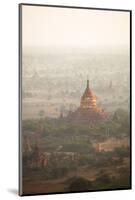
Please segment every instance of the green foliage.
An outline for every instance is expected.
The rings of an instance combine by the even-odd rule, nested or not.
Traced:
[[[114,152],[115,155],[119,157],[129,157],[130,155],[130,148],[126,147],[128,148],[120,147],[122,148],[116,148]]]
[[[37,128],[37,124],[38,126],[37,121],[33,120],[24,120],[22,124],[23,125],[22,129],[24,130],[22,131],[35,131]]]
[[[72,125],[63,120],[61,121],[58,119],[47,119],[47,118],[42,120],[42,124],[44,125],[44,130],[43,132],[44,136],[49,135],[60,137],[64,137],[69,136],[67,137],[74,136],[87,136],[92,139],[95,139],[99,141],[105,140],[107,136],[107,131],[108,129],[109,136],[117,137],[121,137],[124,135],[129,135],[130,127],[130,120],[129,113],[120,109],[116,110],[113,116],[106,122],[99,124],[98,123],[95,127],[91,127],[86,125]],[[41,122],[38,120],[24,120],[23,123],[23,130],[32,131],[34,131],[38,129],[40,125]],[[41,110],[39,113],[41,116],[45,113]]]
[[[98,177],[97,178],[94,183],[95,185],[103,187],[111,183],[111,178],[107,175],[103,174],[105,175],[101,175]]]
[[[67,152],[74,152],[83,153],[87,153],[91,151],[92,151],[92,147],[89,146],[91,145],[83,144],[65,144],[62,149],[62,151]]]
[[[72,177],[71,183],[69,185],[69,190],[72,191],[86,191],[91,189],[92,188],[92,184],[91,181],[88,180],[82,177],[74,177],[73,179]]]
[[[110,176],[105,174],[98,177],[92,182],[93,186],[94,191],[95,190],[110,189],[118,189],[122,188],[122,189],[126,188],[130,188],[130,174],[125,172],[124,174],[123,172],[123,174],[119,176],[119,175],[116,177],[110,177]]]
[[[117,109],[119,110],[116,110],[113,116],[112,121],[114,124],[114,125],[118,124],[117,127],[117,133],[123,135],[123,134],[128,135],[129,135],[130,127],[130,118],[129,113],[121,109]]]

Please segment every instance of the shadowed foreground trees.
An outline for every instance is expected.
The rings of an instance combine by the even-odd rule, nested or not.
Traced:
[[[88,180],[82,177],[75,177],[70,180],[66,182],[70,182],[69,186],[69,190],[72,191],[85,191],[90,190],[90,187],[92,190],[92,185],[91,181]]]

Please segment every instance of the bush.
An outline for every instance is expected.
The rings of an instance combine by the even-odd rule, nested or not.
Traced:
[[[91,181],[90,181],[86,179],[81,177],[77,177],[77,178],[72,179],[70,185],[69,186],[69,190],[72,191],[86,191],[91,189],[92,188],[92,184]]]
[[[67,152],[74,152],[83,153],[87,153],[91,151],[92,151],[92,147],[90,145],[86,144],[65,144],[62,149],[62,151]]]

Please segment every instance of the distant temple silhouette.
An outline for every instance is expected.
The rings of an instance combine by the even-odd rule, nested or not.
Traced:
[[[87,124],[91,125],[96,124],[106,119],[107,118],[107,114],[98,106],[97,105],[96,101],[96,97],[93,93],[89,86],[89,80],[87,80],[87,83],[86,88],[81,98],[80,106],[79,107],[76,111],[72,112],[71,111],[67,117],[68,121],[72,123],[79,124]]]

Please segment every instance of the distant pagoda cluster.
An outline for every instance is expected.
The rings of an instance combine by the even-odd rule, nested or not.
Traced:
[[[80,106],[79,107],[76,111],[72,112],[70,112],[67,118],[69,122],[77,124],[91,124],[89,125],[97,124],[99,122],[103,121],[107,118],[107,114],[98,106],[97,107],[96,97],[91,90],[89,86],[89,80],[87,80],[87,85],[85,90],[81,98]]]

